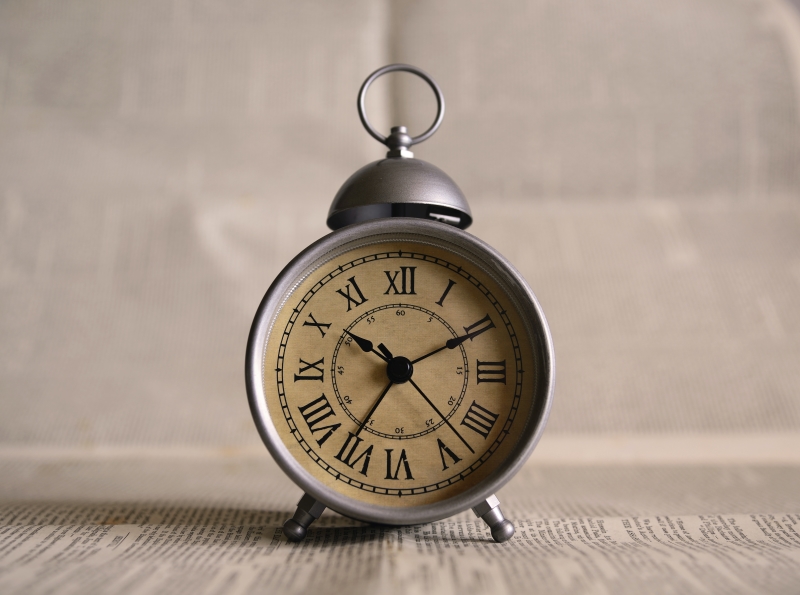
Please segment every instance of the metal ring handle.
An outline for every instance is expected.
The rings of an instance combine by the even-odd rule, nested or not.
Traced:
[[[427,73],[416,67],[405,64],[392,64],[381,68],[372,73],[362,84],[358,97],[358,110],[361,121],[368,133],[381,143],[386,144],[387,137],[376,131],[367,118],[365,102],[368,88],[379,77],[390,72],[401,71],[407,72],[417,75],[428,83],[434,92],[437,102],[437,113],[434,123],[422,134],[412,138],[408,146],[420,143],[434,134],[443,120],[445,106],[443,95],[438,85]]]

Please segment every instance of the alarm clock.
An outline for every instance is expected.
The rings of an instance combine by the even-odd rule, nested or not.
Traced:
[[[358,95],[358,111],[366,131],[389,148],[386,158],[364,166],[346,181],[333,200],[326,222],[334,231],[303,250],[280,273],[261,300],[250,331],[246,355],[246,384],[250,408],[261,438],[280,467],[304,492],[293,517],[283,527],[289,541],[303,540],[311,523],[327,508],[359,521],[392,525],[420,524],[448,517],[470,508],[489,525],[494,540],[504,542],[514,534],[514,525],[503,516],[495,492],[515,475],[531,454],[546,425],[553,398],[555,372],[552,339],[542,308],[525,280],[502,254],[464,230],[473,220],[468,203],[455,182],[437,167],[413,157],[410,147],[430,137],[442,122],[445,100],[433,78],[414,66],[395,64],[377,70],[366,79]],[[372,127],[365,112],[366,91],[375,79],[392,71],[406,71],[422,77],[435,93],[438,107],[435,123],[423,134],[413,138],[399,125],[386,138]]]

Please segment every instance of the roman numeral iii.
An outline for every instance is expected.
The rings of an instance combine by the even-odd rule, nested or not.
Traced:
[[[300,359],[299,373],[294,375],[294,381],[296,382],[300,380],[315,380],[323,382],[324,376],[324,371],[323,367],[324,363],[324,357],[312,363],[307,362],[301,358]]]
[[[349,283],[342,289],[335,290],[340,295],[347,299],[347,311],[349,312],[353,308],[361,305],[368,300],[363,294],[356,282],[354,276],[348,279]],[[351,295],[351,284],[356,294],[355,297]]]
[[[386,449],[387,459],[387,470],[386,479],[393,480],[397,480],[401,467],[404,467],[405,475],[406,480],[414,479],[410,468],[405,449],[402,449],[396,468],[394,469],[394,473],[392,473],[392,455],[393,449]]]
[[[483,362],[477,359],[477,364],[476,383],[490,382],[495,383],[506,383],[506,360],[494,362]]]
[[[463,425],[474,431],[482,436],[486,439],[499,416],[473,401],[461,423]]]
[[[315,439],[321,447],[334,431],[338,430],[341,424],[337,423],[326,425],[320,425],[325,419],[336,415],[324,394],[322,396],[298,408],[309,429],[313,434],[327,430],[327,432],[320,438]]]
[[[389,271],[384,271],[389,282],[389,286],[384,294],[385,295],[392,291],[396,294],[408,295],[409,294],[416,294],[415,289],[415,271],[416,267],[400,267],[400,270],[392,273]],[[396,286],[399,276],[400,289]]]
[[[357,457],[353,458],[360,444],[364,440],[356,436],[350,431],[348,437],[335,458],[342,462],[349,467],[353,468],[363,459],[361,470],[359,472],[366,477],[373,449],[372,445],[365,449]]]

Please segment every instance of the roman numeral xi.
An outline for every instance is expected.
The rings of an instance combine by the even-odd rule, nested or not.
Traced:
[[[353,308],[361,305],[368,300],[363,294],[355,280],[355,276],[348,278],[349,283],[342,289],[335,290],[340,295],[347,299],[347,311],[349,312]],[[356,294],[355,296],[351,295],[351,284]]]

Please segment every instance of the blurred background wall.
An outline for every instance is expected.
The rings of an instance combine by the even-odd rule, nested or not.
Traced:
[[[281,268],[304,247],[324,234],[327,209],[340,184],[356,169],[386,152],[363,131],[354,104],[360,84],[372,70],[390,62],[408,62],[428,71],[443,88],[448,108],[441,131],[414,151],[456,179],[474,208],[473,233],[498,248],[522,271],[541,301],[553,331],[558,369],[556,399],[548,433],[796,432],[800,430],[800,17],[795,5],[783,0],[499,0],[495,2],[351,0],[337,2],[6,0],[0,2],[0,443],[9,448],[123,445],[252,447],[260,444],[246,403],[243,376],[246,335],[259,300]],[[380,129],[403,123],[419,134],[434,116],[434,102],[423,82],[399,73],[379,80],[369,95],[369,115]]]

